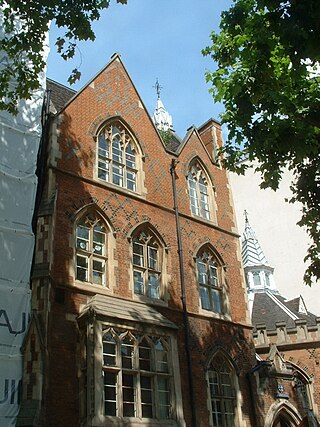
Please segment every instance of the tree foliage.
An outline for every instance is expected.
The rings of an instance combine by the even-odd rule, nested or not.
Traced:
[[[63,27],[65,31],[64,37],[59,37],[56,41],[57,50],[65,60],[74,57],[77,42],[81,40],[94,40],[95,36],[91,25],[93,21],[98,20],[102,10],[108,8],[110,0],[22,0],[0,0],[0,23],[5,33],[0,42],[0,110],[6,110],[12,113],[17,113],[17,105],[20,99],[29,99],[33,91],[39,88],[39,75],[46,66],[42,54],[51,21],[55,22],[58,27]],[[71,84],[81,77],[78,69],[73,69],[69,78]],[[117,0],[117,3],[125,4],[127,0]]]
[[[211,33],[212,45],[204,49],[203,53],[210,56],[217,64],[216,71],[206,73],[207,82],[212,83],[211,91],[215,101],[223,102],[226,110],[222,115],[222,122],[227,124],[229,132],[228,139],[221,151],[226,167],[230,170],[243,174],[246,167],[255,159],[260,163],[256,170],[261,173],[262,179],[261,187],[277,189],[284,168],[289,168],[294,174],[295,178],[291,186],[293,194],[290,202],[302,202],[302,217],[298,225],[305,226],[311,238],[311,244],[305,259],[308,265],[304,278],[306,283],[310,285],[314,278],[320,278],[320,129],[320,45],[319,41],[320,29],[320,4],[318,0],[235,0],[229,10],[222,13],[219,34]],[[245,157],[249,162],[238,162]]]

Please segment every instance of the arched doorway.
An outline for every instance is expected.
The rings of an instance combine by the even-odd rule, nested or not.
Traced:
[[[301,425],[302,418],[294,406],[288,402],[275,402],[269,409],[268,413],[265,420],[265,427],[297,427]]]
[[[295,424],[293,424],[287,421],[284,417],[280,416],[278,416],[274,422],[272,427],[292,427],[297,425]]]

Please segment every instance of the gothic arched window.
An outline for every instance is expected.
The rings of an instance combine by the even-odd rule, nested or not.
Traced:
[[[207,248],[205,248],[198,253],[196,263],[197,261],[197,268],[198,284],[202,309],[209,310],[219,314],[223,314],[222,286],[221,281],[221,272],[222,268],[219,264],[217,259],[213,253]]]
[[[198,163],[195,163],[191,168],[188,175],[188,180],[189,194],[191,210],[192,214],[199,216],[206,219],[212,219],[212,213],[210,207],[211,203],[210,198],[211,198],[208,178],[206,176],[204,172]]]
[[[234,385],[234,370],[223,355],[219,354],[212,359],[208,369],[208,378],[210,398],[211,408],[211,418],[213,427],[235,427],[235,421],[236,397]]]
[[[102,180],[119,186],[135,192],[137,191],[138,181],[137,182],[138,168],[137,161],[138,156],[137,147],[132,137],[122,124],[118,120],[109,124],[102,129],[98,136],[98,178]]]
[[[135,231],[132,238],[133,266],[133,275],[134,293],[140,295],[144,295],[151,298],[158,299],[162,298],[161,291],[161,265],[163,257],[163,247],[152,231],[146,226]]]
[[[107,231],[105,223],[100,216],[92,212],[82,216],[76,225],[76,279],[80,281],[92,283],[98,285],[106,286],[106,273],[107,251]]]

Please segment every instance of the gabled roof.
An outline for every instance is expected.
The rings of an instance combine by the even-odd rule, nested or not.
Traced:
[[[279,294],[275,294],[269,291],[259,293],[255,293],[252,310],[252,323],[256,329],[256,324],[265,324],[267,329],[274,330],[276,326],[276,322],[285,322],[287,328],[295,328],[295,320],[303,319],[307,321],[307,326],[316,325],[316,316],[312,313],[307,311],[306,314],[299,312],[295,303],[291,304],[293,300],[288,300]]]
[[[171,137],[165,142],[161,134],[155,125],[129,74],[124,65],[119,54],[115,53],[111,57],[109,62],[99,71],[78,91],[73,90],[65,86],[50,79],[47,79],[47,89],[51,89],[51,101],[57,112],[58,113],[65,108],[71,103],[89,86],[90,86],[95,79],[116,61],[120,63],[139,99],[145,112],[149,118],[152,125],[155,129],[166,151],[171,154],[178,156],[188,142],[191,136],[195,134],[205,150],[208,154],[208,159],[212,161],[211,157],[206,148],[196,127],[192,126],[188,129],[183,141],[173,129],[169,129]],[[202,125],[199,129],[203,128],[211,119],[209,121]]]

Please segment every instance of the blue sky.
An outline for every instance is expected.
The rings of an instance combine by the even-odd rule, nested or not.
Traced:
[[[212,30],[218,31],[221,11],[228,9],[232,0],[129,0],[127,5],[116,4],[115,0],[112,0],[109,9],[103,13],[101,20],[93,25],[97,39],[93,42],[84,42],[79,44],[79,50],[74,60],[66,62],[60,58],[56,51],[54,44],[56,37],[63,33],[53,26],[50,32],[51,51],[49,56],[47,76],[67,86],[67,79],[72,69],[78,66],[82,74],[80,82],[72,86],[77,91],[108,62],[113,53],[118,52],[149,112],[152,116],[156,103],[156,93],[153,87],[157,77],[162,88],[161,98],[166,108],[172,116],[175,129],[182,138],[190,125],[199,126],[211,117],[217,119],[224,106],[218,104],[214,104],[204,77],[206,69],[214,69],[213,61],[202,56],[201,49],[210,44],[210,34]]]

